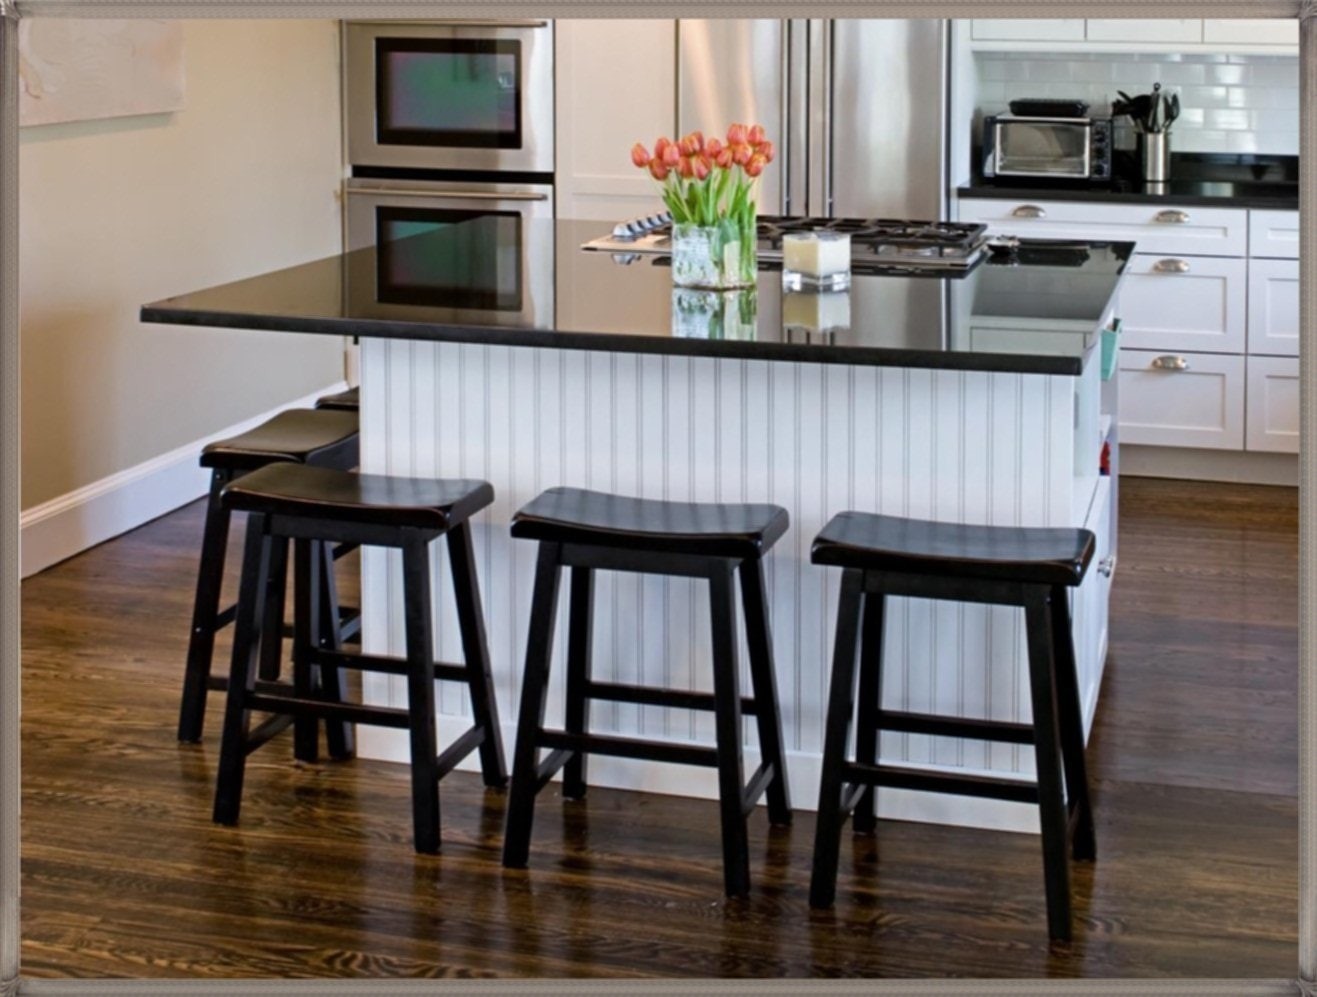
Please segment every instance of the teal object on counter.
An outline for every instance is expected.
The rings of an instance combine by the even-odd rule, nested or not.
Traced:
[[[1109,327],[1102,330],[1101,349],[1101,377],[1102,381],[1108,381],[1114,376],[1117,365],[1119,338],[1122,323],[1122,319],[1116,318]]]

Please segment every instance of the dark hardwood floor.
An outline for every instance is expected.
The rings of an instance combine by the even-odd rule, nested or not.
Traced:
[[[1032,836],[883,821],[876,840],[845,836],[836,912],[811,915],[806,900],[814,815],[802,812],[791,830],[770,832],[762,808],[751,822],[754,887],[748,902],[722,900],[717,803],[595,789],[586,804],[564,804],[551,786],[541,797],[529,871],[505,872],[498,863],[504,796],[482,790],[477,776],[457,772],[442,784],[444,854],[420,858],[411,851],[408,776],[401,766],[361,761],[298,767],[282,745],[256,753],[249,763],[242,827],[220,829],[209,822],[222,696],[213,696],[204,746],[179,746],[173,731],[201,521],[195,505],[34,577],[24,584],[22,963],[28,977],[595,976],[1293,976],[1297,961],[1297,511],[1295,490],[1126,479],[1109,662],[1091,755],[1100,859],[1075,871],[1076,939],[1068,948],[1047,946],[1039,844]]]

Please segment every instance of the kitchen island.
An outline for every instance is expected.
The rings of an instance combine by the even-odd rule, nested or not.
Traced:
[[[497,502],[475,525],[478,564],[498,696],[511,746],[536,550],[508,536],[511,513],[545,488],[562,485],[684,501],[769,501],[788,508],[793,524],[765,562],[793,797],[801,807],[814,805],[837,590],[836,571],[809,564],[810,541],[831,515],[846,508],[970,523],[1088,527],[1099,537],[1094,568],[1071,598],[1086,731],[1095,712],[1106,647],[1107,602],[1114,556],[1115,476],[1102,473],[1104,443],[1114,444],[1115,382],[1102,382],[1101,331],[1112,323],[1131,244],[1022,244],[1016,255],[987,259],[966,273],[855,272],[849,293],[826,299],[783,292],[780,272],[764,267],[756,290],[723,295],[674,290],[666,259],[584,251],[579,247],[605,230],[599,223],[525,220],[491,232],[466,222],[143,307],[144,321],[356,336],[362,341],[362,470],[386,475],[483,477],[494,484]],[[890,708],[1012,721],[1029,718],[1023,621],[1009,608],[897,599],[889,613],[884,701]],[[706,601],[696,581],[602,574],[596,586],[595,670],[605,681],[711,689]],[[1022,747],[897,733],[882,736],[883,760],[967,774],[1032,775],[1032,751]],[[1036,810],[1024,804],[883,790],[881,816],[1037,831]],[[398,654],[403,649],[398,569],[390,553],[363,552],[364,635],[368,651]],[[594,711],[593,726],[601,731],[711,742],[711,715],[611,703]],[[714,797],[714,772],[601,757],[591,763],[591,780],[604,785]],[[435,567],[438,655],[450,661],[461,656],[442,555]],[[367,756],[406,760],[405,734],[363,728],[359,748]],[[439,687],[440,746],[465,726],[444,716],[466,711],[460,688]],[[402,706],[405,688],[399,679],[366,675],[363,694],[372,702]],[[562,669],[550,694],[549,717],[561,716]],[[750,737],[746,764],[758,764]]]

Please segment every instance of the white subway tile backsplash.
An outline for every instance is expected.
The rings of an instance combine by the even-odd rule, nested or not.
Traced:
[[[1148,92],[1155,81],[1181,96],[1181,115],[1173,129],[1173,146],[1177,151],[1297,154],[1299,109],[1297,57],[1223,53],[1038,53],[976,52],[974,57],[977,72],[980,110],[986,114],[1005,112],[1010,99],[1035,96],[1088,100],[1094,114],[1106,114],[1119,89],[1131,94]]]

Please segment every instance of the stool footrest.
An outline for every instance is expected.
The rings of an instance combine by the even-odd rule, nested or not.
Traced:
[[[843,780],[875,786],[929,791],[949,794],[1038,804],[1039,792],[1036,783],[974,775],[955,775],[947,773],[893,766],[852,763],[843,765]]]
[[[253,710],[290,714],[296,716],[306,716],[400,728],[409,727],[409,714],[407,710],[337,702],[286,695],[258,694],[247,696],[245,705]]]
[[[775,776],[774,765],[766,762],[761,764],[752,776],[743,792],[742,801],[742,809],[743,815],[748,815],[754,810],[757,803]]]
[[[411,666],[406,659],[352,652],[317,649],[313,656],[313,663],[323,667],[344,668],[397,675],[408,675]],[[434,662],[433,667],[434,679],[467,683],[472,682],[473,674],[466,666],[440,662]]]
[[[1034,744],[1034,732],[1031,724],[963,718],[953,718],[927,714],[880,710],[877,715],[877,726],[883,730],[1009,743]]]
[[[441,779],[453,769],[457,764],[485,741],[486,733],[482,726],[474,726],[465,732],[435,758],[436,778]]]
[[[584,688],[584,694],[586,698],[664,707],[714,711],[716,707],[713,694],[633,685],[587,681]],[[741,697],[741,709],[743,714],[754,715],[756,708],[754,698]]]
[[[685,745],[598,734],[573,734],[561,731],[541,730],[536,739],[538,745],[556,749],[681,764],[717,767],[717,748],[694,745]]]
[[[231,624],[236,617],[237,607],[236,602],[216,614],[214,625],[214,631],[217,631]]]

